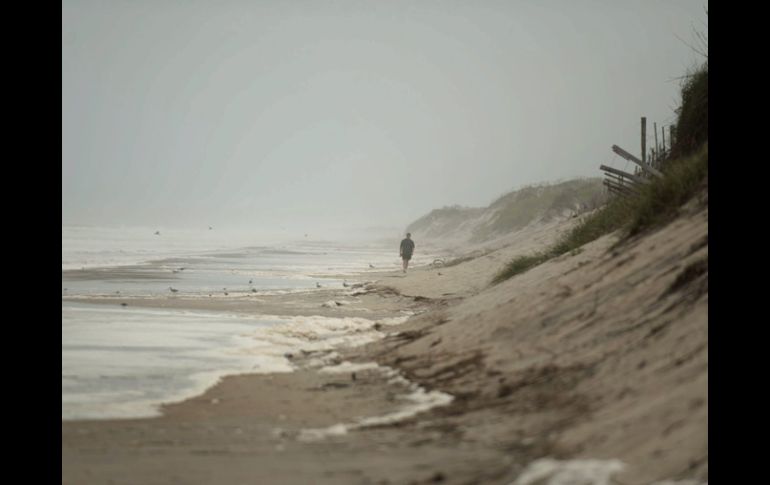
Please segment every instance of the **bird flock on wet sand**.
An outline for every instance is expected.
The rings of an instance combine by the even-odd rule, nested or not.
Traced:
[[[168,288],[171,293],[175,294],[179,292],[179,289],[169,286]],[[172,273],[178,273],[185,270],[185,267],[180,267],[180,268],[172,270]],[[343,287],[348,288],[352,286],[345,280],[343,280],[342,285]],[[225,296],[229,296],[229,293],[226,287],[222,288]],[[323,288],[320,282],[316,282],[316,288]],[[128,305],[127,303],[121,301],[120,305],[124,307]],[[250,292],[257,293],[257,289],[252,287]],[[248,284],[253,286],[253,279],[249,279]],[[117,290],[114,294],[119,295],[121,291]],[[371,264],[369,264],[370,269],[375,267]],[[67,291],[67,288],[63,288],[63,291]],[[159,236],[159,231],[155,233]],[[209,298],[213,294],[209,293]]]

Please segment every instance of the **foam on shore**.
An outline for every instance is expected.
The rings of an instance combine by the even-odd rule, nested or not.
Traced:
[[[404,322],[408,316],[375,320],[357,317],[287,316],[128,307],[109,307],[68,302],[62,308],[63,337],[62,345],[62,419],[136,418],[158,416],[161,404],[176,402],[202,394],[225,376],[252,373],[283,373],[297,370],[297,357],[314,354],[313,365],[324,365],[334,359],[334,349],[363,345],[383,338],[386,334],[375,329]]]
[[[298,440],[306,442],[318,441],[330,437],[339,436],[356,429],[393,424],[413,417],[420,413],[428,411],[436,407],[447,405],[452,402],[453,398],[450,394],[438,391],[429,391],[415,383],[406,379],[396,370],[387,366],[381,366],[375,362],[353,363],[345,361],[339,364],[322,367],[318,372],[325,373],[343,373],[357,371],[374,371],[379,373],[388,380],[388,384],[406,387],[407,392],[396,397],[405,403],[392,412],[383,415],[360,418],[353,422],[347,423],[340,423],[324,428],[311,428],[301,430],[298,436]]]

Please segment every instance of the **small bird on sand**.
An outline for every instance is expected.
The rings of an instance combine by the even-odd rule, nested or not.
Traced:
[[[343,282],[343,286],[345,287],[349,287],[350,285],[346,283],[348,282],[344,281]]]
[[[370,269],[371,268],[376,268],[371,264],[369,264]]]
[[[175,289],[171,287],[169,287],[170,291],[173,293],[179,292],[178,291],[178,289]]]
[[[249,283],[250,284],[252,284],[252,280],[250,278]]]
[[[320,282],[319,284],[317,281],[316,286],[317,288],[321,288]]]

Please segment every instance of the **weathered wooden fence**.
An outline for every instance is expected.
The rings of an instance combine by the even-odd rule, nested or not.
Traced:
[[[673,125],[669,127],[668,145],[666,139],[665,128],[661,126],[662,144],[659,144],[657,123],[654,123],[654,139],[655,145],[647,153],[646,117],[641,117],[641,159],[633,155],[617,145],[612,145],[612,151],[627,161],[633,162],[636,166],[633,174],[628,172],[601,164],[599,169],[604,172],[605,178],[603,182],[611,194],[625,197],[637,195],[641,186],[649,182],[654,178],[659,178],[663,176],[660,170],[662,161],[666,159],[673,144],[675,134]]]

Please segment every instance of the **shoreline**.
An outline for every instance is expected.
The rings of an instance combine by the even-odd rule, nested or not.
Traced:
[[[411,269],[406,278],[383,273],[358,305],[321,306],[341,294],[320,293],[300,304],[283,294],[271,302],[212,302],[218,310],[228,305],[243,312],[267,307],[338,316],[372,305],[382,314],[409,306],[416,313],[404,323],[389,328],[379,341],[325,355],[299,355],[296,362],[311,367],[284,374],[250,374],[226,377],[200,396],[165,406],[162,417],[130,420],[67,421],[62,423],[63,483],[164,483],[486,483],[506,485],[534,470],[552,467],[550,473],[592,465],[597,473],[614,474],[625,484],[650,484],[660,480],[708,479],[707,271],[681,286],[674,284],[688,266],[708,258],[708,210],[692,210],[665,228],[614,250],[612,234],[587,245],[579,253],[563,255],[495,287],[488,286],[493,272],[514,255],[525,254],[555,238],[570,225],[570,221],[516,236],[511,243],[452,267]],[[452,396],[452,400],[401,420],[358,428],[343,425],[389,415],[405,407],[408,387],[387,382],[391,377],[372,368],[340,373],[321,372],[322,367],[345,362],[395,369],[403,379],[425,390]]]
[[[245,333],[242,338],[260,347],[273,342],[274,350],[268,353],[258,350],[254,356],[259,363],[239,371],[234,368],[218,371],[214,368],[199,372],[193,376],[196,380],[205,379],[193,389],[177,393],[183,397],[169,399],[152,406],[157,412],[149,412],[150,401],[136,403],[138,415],[130,417],[119,405],[113,417],[106,413],[102,416],[63,417],[62,422],[95,420],[155,418],[168,404],[176,404],[203,394],[229,376],[260,375],[290,372],[302,369],[300,356],[312,354],[336,354],[335,349],[339,346],[354,346],[384,338],[393,326],[431,308],[432,304],[399,295],[388,289],[361,283],[350,289],[336,289],[314,290],[256,297],[247,294],[228,298],[216,299],[185,297],[116,297],[112,295],[93,297],[63,297],[63,304],[70,303],[95,307],[118,308],[121,312],[142,309],[169,311],[172,317],[174,311],[211,318],[236,314],[274,322],[268,326],[254,329],[257,334]],[[247,342],[244,347],[234,348],[234,352],[250,351]],[[327,351],[318,350],[329,346]]]
[[[371,361],[362,366],[350,362],[365,359],[364,345],[327,351],[302,352],[290,359],[296,370],[285,373],[248,373],[224,376],[202,393],[186,399],[160,405],[160,417],[62,420],[63,483],[86,481],[103,475],[101,457],[103,452],[134,455],[123,463],[111,463],[106,473],[112,483],[167,483],[175,481],[174,474],[157,477],[157,456],[145,456],[145,452],[158,447],[164,449],[163,463],[177,463],[184,483],[269,483],[279,478],[280,483],[340,483],[363,473],[370,474],[385,484],[397,477],[392,463],[379,469],[353,472],[347,463],[349,453],[357,454],[351,447],[372,453],[374,444],[369,439],[352,446],[362,429],[376,435],[376,449],[399,449],[399,464],[412,462],[415,469],[425,468],[431,461],[411,455],[412,444],[404,444],[405,438],[413,433],[399,428],[422,413],[451,401],[451,397],[437,391],[429,391],[401,377],[395,369],[382,367]],[[404,296],[386,286],[367,284],[365,293],[359,295],[364,310],[352,306],[326,307],[322,303],[345,296],[345,290],[320,290],[303,293],[303,305],[297,305],[293,295],[270,295],[271,303],[227,300],[195,303],[196,299],[128,299],[132,306],[147,308],[197,309],[251,313],[257,310],[291,311],[291,316],[365,317],[390,318],[407,317],[430,312],[444,302]],[[296,453],[315,455],[319,446],[336,446],[335,467],[324,461],[301,459],[303,465],[298,467]],[[375,344],[388,340],[399,341],[412,325],[407,323],[379,327],[382,336]],[[66,299],[94,304],[117,305],[126,299],[107,297]],[[220,457],[237,462],[247,470],[221,470]],[[434,398],[411,403],[408,398],[415,394],[423,396],[432,394]],[[432,460],[445,455],[444,442]],[[405,469],[402,478],[405,482],[414,470]],[[444,473],[438,470],[427,475],[429,479]],[[269,463],[258,459],[266,454],[271,456]],[[130,451],[138,446],[143,452],[136,454]],[[196,457],[196,463],[186,463],[190,456]],[[306,399],[317,397],[310,406]],[[260,466],[249,465],[256,458]],[[220,470],[211,475],[211,468]]]

